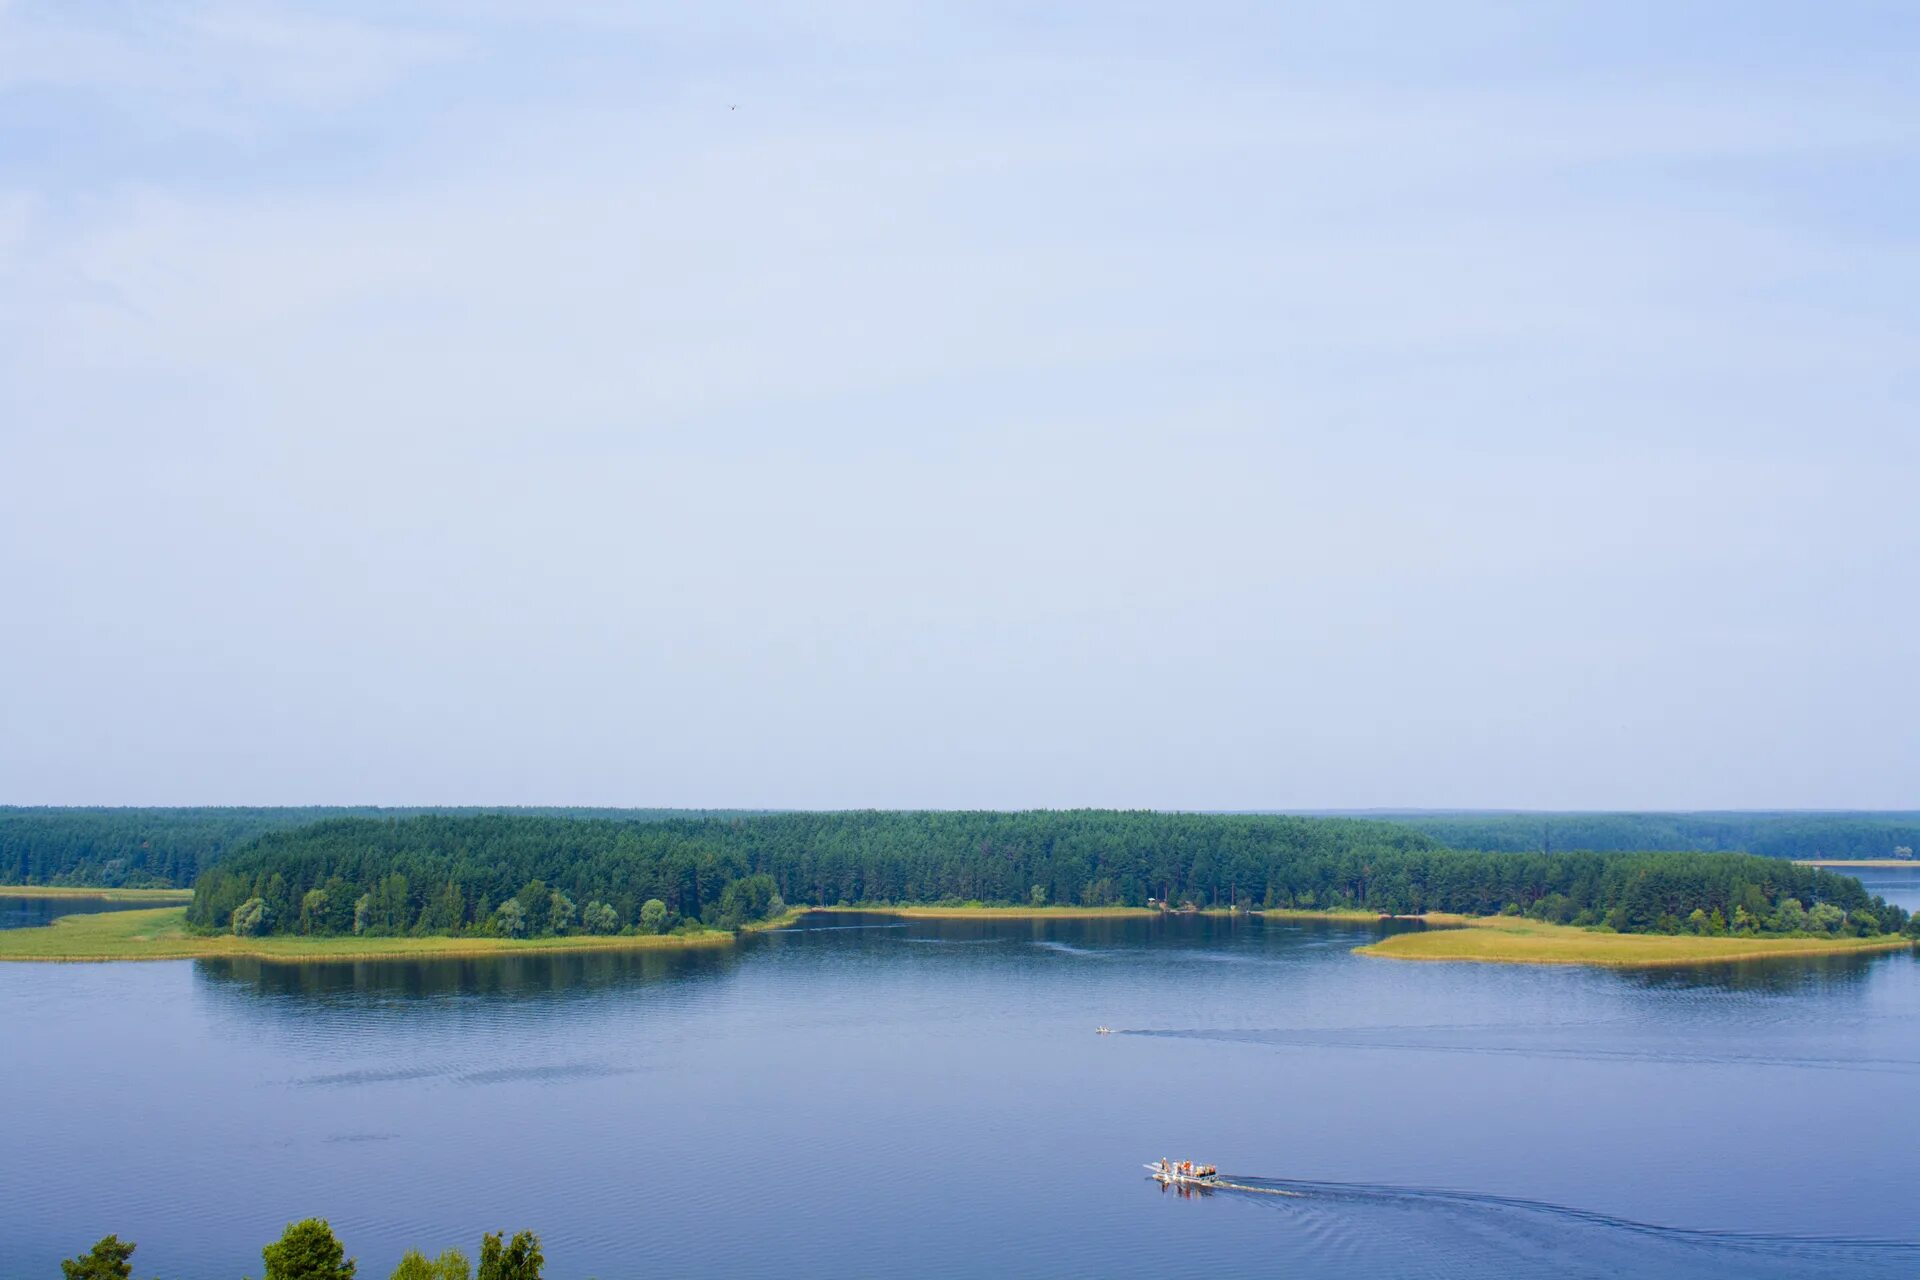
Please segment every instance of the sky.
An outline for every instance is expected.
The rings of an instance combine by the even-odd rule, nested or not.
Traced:
[[[334,803],[846,807],[1920,807],[1920,10],[1907,3],[1091,3],[1079,5],[428,0],[0,0],[0,803]]]

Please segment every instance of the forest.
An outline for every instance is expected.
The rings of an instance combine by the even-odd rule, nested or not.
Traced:
[[[1867,813],[1729,812],[1609,813],[1393,813],[1381,819],[1406,824],[1450,847],[1516,852],[1672,850],[1706,852],[1745,852],[1775,858],[1852,860],[1909,857],[1920,847],[1920,812]]]
[[[143,888],[185,888],[225,854],[267,832],[307,826],[332,817],[399,817],[426,814],[469,815],[493,813],[648,821],[664,817],[728,816],[751,811],[715,810],[535,808],[224,807],[87,808],[0,806],[0,884]]]
[[[538,807],[50,808],[0,807],[0,883],[117,887],[190,887],[208,867],[267,832],[300,828],[323,820],[352,817],[473,816],[571,817],[629,823],[765,815],[766,810],[699,810]],[[1893,858],[1920,847],[1920,813],[1440,813],[1396,812],[1371,819],[1409,827],[1448,847],[1506,852],[1645,851],[1749,852],[1780,858]]]
[[[1085,810],[1081,811],[790,813],[715,819],[670,818],[648,823],[501,815],[334,820],[264,835],[199,876],[187,918],[195,928],[256,934],[475,933],[510,936],[663,931],[696,925],[732,929],[800,905],[951,903],[1096,906],[1190,904],[1200,908],[1344,908],[1391,914],[1522,912],[1551,921],[1643,932],[1894,932],[1908,925],[1907,913],[1871,895],[1853,878],[1776,859],[1734,854],[1597,852],[1534,854],[1450,849],[1406,826],[1360,820]]]

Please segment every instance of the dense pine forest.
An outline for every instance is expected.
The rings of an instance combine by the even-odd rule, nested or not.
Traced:
[[[301,828],[330,818],[499,815],[641,821],[761,815],[765,810],[698,810],[535,807],[28,808],[0,806],[0,883],[128,887],[187,887],[228,853],[269,832]],[[1781,813],[1527,814],[1406,812],[1380,815],[1375,820],[1413,828],[1447,847],[1507,852],[1626,851],[1738,851],[1783,858],[1892,858],[1920,849],[1920,813]]]
[[[1779,812],[1619,813],[1569,813],[1395,813],[1378,815],[1383,819],[1412,826],[1450,847],[1516,852],[1672,850],[1710,852],[1742,852],[1787,859],[1882,859],[1911,856],[1920,846],[1920,813],[1807,813]]]
[[[641,809],[539,808],[222,807],[80,808],[0,806],[0,884],[58,885],[140,888],[187,887],[225,854],[268,832],[304,827],[329,818],[498,813],[648,821],[665,817],[727,816],[748,811]]]
[[[1106,811],[800,813],[643,823],[517,816],[334,820],[266,835],[199,876],[188,918],[196,927],[256,933],[480,933],[515,936],[567,933],[657,932],[693,923],[730,929],[798,905],[960,902],[1087,906],[1146,905],[1152,900],[1208,907],[1351,908],[1385,913],[1518,911],[1553,921],[1634,931],[1879,933],[1905,927],[1907,913],[1869,894],[1851,877],[1754,856],[1688,853],[1505,853],[1449,849],[1405,826],[1356,820]]]

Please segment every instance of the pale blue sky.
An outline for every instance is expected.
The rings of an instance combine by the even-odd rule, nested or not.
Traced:
[[[1904,806],[1920,804],[1920,179],[1920,9],[1904,4],[708,5],[0,0],[0,665],[0,803],[351,802],[843,806]]]

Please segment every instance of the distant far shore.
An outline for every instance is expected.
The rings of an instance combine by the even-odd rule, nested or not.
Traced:
[[[1905,868],[1920,869],[1920,860],[1906,859],[1881,858],[1879,859],[1802,859],[1794,860],[1795,865],[1833,869],[1839,869],[1859,867],[1874,868]]]

